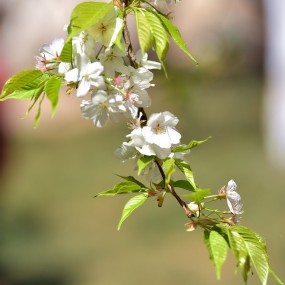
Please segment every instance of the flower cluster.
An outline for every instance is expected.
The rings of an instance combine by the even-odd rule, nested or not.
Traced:
[[[176,145],[180,143],[181,136],[175,127],[178,122],[178,118],[169,112],[167,111],[165,112],[152,114],[149,118],[145,126],[141,127],[140,124],[136,125],[132,132],[128,136],[129,140],[128,142],[124,142],[119,150],[117,150],[117,155],[125,159],[132,158],[137,154],[149,156],[155,156],[161,159],[165,159],[171,155],[171,148]]]
[[[102,127],[109,117],[113,121],[117,121],[119,116],[123,113],[125,117],[135,119],[138,115],[138,109],[150,106],[151,100],[146,88],[152,87],[153,73],[149,70],[161,68],[160,62],[149,61],[146,52],[143,56],[139,50],[136,54],[136,63],[131,64],[128,59],[128,55],[126,51],[117,47],[114,42],[119,32],[122,28],[123,22],[117,15],[117,11],[115,7],[98,23],[72,39],[72,43],[73,57],[72,64],[61,62],[59,56],[64,46],[64,39],[56,39],[49,45],[44,45],[40,50],[40,56],[36,56],[36,68],[44,72],[47,71],[62,74],[66,83],[70,90],[77,89],[76,94],[79,97],[90,95],[89,99],[84,99],[80,105],[82,116],[93,121],[96,127]]]

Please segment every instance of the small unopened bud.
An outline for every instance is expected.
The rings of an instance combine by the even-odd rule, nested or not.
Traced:
[[[159,192],[157,193],[157,197],[158,207],[162,207],[164,200],[164,199],[166,192],[164,191]]]
[[[201,209],[199,205],[198,204],[194,202],[190,202],[188,205],[189,210],[194,214],[195,214],[195,216],[199,217],[200,215],[200,211]]]
[[[186,231],[190,232],[195,230],[197,226],[197,223],[193,221],[191,221],[185,224],[186,228]]]

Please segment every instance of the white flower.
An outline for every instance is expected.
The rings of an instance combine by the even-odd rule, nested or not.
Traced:
[[[100,62],[95,62],[91,63],[89,59],[89,58],[84,55],[80,54],[77,54],[78,58],[77,61],[78,67],[73,69],[69,71],[65,74],[65,80],[68,82],[79,82],[77,93],[78,97],[86,95],[89,91],[92,86],[97,87],[102,87],[104,84],[104,80],[102,76],[100,76],[100,75],[104,69]]]
[[[116,113],[120,112],[119,111],[117,107],[118,104],[121,104],[120,100],[122,100],[122,97],[110,95],[108,96],[106,92],[102,90],[100,90],[94,94],[91,99],[87,101],[83,100],[80,106],[82,115],[84,118],[93,120],[94,123],[96,127],[102,127],[106,122],[109,117],[112,121],[117,121]]]
[[[100,54],[99,58],[101,63],[104,67],[104,72],[107,76],[114,77],[116,72],[122,73],[123,72],[125,67],[123,59],[127,54],[125,51],[121,51],[120,49],[115,46],[114,48],[107,48],[104,54]]]
[[[234,180],[230,180],[227,185],[226,192],[226,197],[228,206],[232,214],[237,215],[242,213],[241,208],[242,210],[241,198],[239,194],[236,191],[237,186]]]
[[[154,144],[161,148],[170,149],[173,144],[179,144],[181,136],[179,132],[175,128],[175,127],[179,120],[171,113],[166,111],[166,112],[152,114],[147,122],[147,126],[143,128],[143,135],[146,141],[151,144]]]
[[[121,18],[117,17],[117,13],[115,9],[112,9],[105,17],[96,24],[91,27],[88,31],[91,35],[96,41],[97,42],[101,42],[106,47],[111,47],[115,41],[119,33],[123,26],[123,21]]]
[[[124,105],[126,108],[130,113],[132,118],[133,118],[137,117],[138,107],[149,107],[151,103],[151,100],[147,92],[147,91],[141,89],[134,85],[135,86],[130,87],[124,94]]]
[[[91,61],[95,61],[96,57],[95,46],[96,48],[96,43],[93,37],[85,31],[83,31],[77,36],[73,37],[72,41],[73,51],[76,55],[78,53],[82,54],[86,54],[88,58],[90,58]]]
[[[136,157],[138,153],[138,152],[134,146],[129,142],[123,142],[120,148],[116,149],[115,154],[116,157],[122,159],[124,161],[128,159],[132,159]]]
[[[56,69],[58,64],[56,61],[60,61],[59,57],[64,45],[64,39],[62,38],[58,38],[53,40],[51,44],[47,44],[43,45],[40,49],[40,56],[36,56],[36,68],[44,72],[49,70]]]
[[[161,69],[161,64],[159,62],[148,60],[148,55],[146,52],[143,57],[142,54],[141,50],[138,50],[136,53],[136,59],[140,66],[146,69]]]
[[[129,86],[136,85],[136,87],[143,90],[148,88],[154,85],[149,82],[153,79],[153,73],[148,70],[148,69],[141,67],[136,69],[131,66],[130,66],[126,69],[125,70],[125,74],[129,77],[128,84]]]

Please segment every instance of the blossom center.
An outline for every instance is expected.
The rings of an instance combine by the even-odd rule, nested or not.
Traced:
[[[165,128],[159,123],[157,123],[153,128],[153,129],[156,134],[160,134],[165,132]]]
[[[101,33],[104,33],[107,29],[105,25],[103,24],[105,23],[101,23],[99,27],[99,31],[100,29]]]

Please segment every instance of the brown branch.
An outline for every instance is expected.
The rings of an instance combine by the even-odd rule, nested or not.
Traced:
[[[179,195],[177,193],[172,185],[168,184],[167,187],[168,188],[170,192],[178,202],[183,209],[187,217],[190,218],[195,216],[190,210],[188,207],[187,203],[181,199]],[[155,162],[158,168],[164,182],[164,184],[165,184],[165,181],[166,177],[164,172],[162,168],[157,159],[156,158]],[[164,189],[165,187],[165,185],[163,187]]]
[[[134,54],[133,49],[131,42],[130,35],[127,24],[127,16],[126,7],[128,7],[130,2],[130,0],[124,0],[125,13],[123,19],[124,23],[123,36],[125,43],[126,49],[130,63],[131,66],[135,68],[137,67],[136,59]],[[187,217],[190,218],[194,216],[192,212],[189,209],[186,202],[182,200],[178,194],[176,192],[173,186],[169,184],[167,186],[170,192],[178,202],[183,209]],[[139,108],[137,116],[140,116],[140,112],[142,115],[141,119],[142,123],[141,126],[142,126],[146,125],[147,121],[147,116],[143,108]],[[156,158],[155,162],[159,170],[163,180],[165,184],[165,182],[166,177],[164,172],[158,160]],[[166,184],[165,186],[164,184],[163,188],[165,189]]]
[[[136,61],[131,42],[130,35],[127,24],[127,17],[128,16],[124,15],[124,20],[123,18],[124,23],[123,36],[125,43],[126,48],[130,62],[131,66],[136,67]]]

